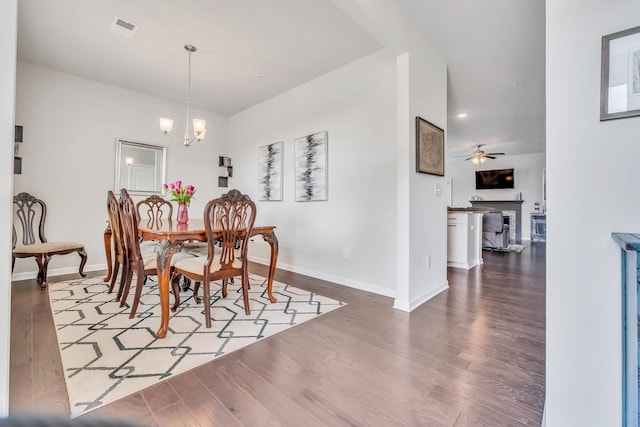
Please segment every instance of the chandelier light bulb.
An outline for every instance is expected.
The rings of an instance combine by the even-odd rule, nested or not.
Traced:
[[[173,127],[174,122],[172,119],[166,118],[165,119],[164,117],[159,119],[160,128],[163,133],[166,134],[170,133]]]

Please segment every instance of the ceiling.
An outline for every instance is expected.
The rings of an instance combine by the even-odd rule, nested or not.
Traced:
[[[192,102],[195,106],[225,115],[236,113],[382,48],[377,41],[356,24],[329,0],[53,0],[19,0],[18,59],[139,92],[184,103],[187,91],[187,53],[183,46],[190,43],[198,48],[192,57]],[[544,2],[529,0],[394,0],[397,5],[445,58],[448,64],[448,156],[469,154],[476,144],[485,144],[484,150],[520,154],[543,152],[545,147],[544,62]],[[115,16],[139,26],[132,38],[108,30]],[[464,120],[456,117],[461,111],[469,114]]]

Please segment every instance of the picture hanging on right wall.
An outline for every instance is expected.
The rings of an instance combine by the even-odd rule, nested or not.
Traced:
[[[283,141],[259,147],[259,201],[282,201],[282,184],[283,152]]]
[[[295,187],[296,201],[321,201],[328,200],[327,191],[328,142],[328,131],[322,131],[313,134],[294,139],[295,183]]]

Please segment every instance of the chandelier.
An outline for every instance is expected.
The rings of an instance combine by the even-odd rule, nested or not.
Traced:
[[[206,120],[193,118],[193,135],[192,137],[189,125],[191,94],[191,54],[196,51],[196,47],[190,44],[183,46],[188,53],[188,95],[186,101],[187,106],[186,123],[186,129],[183,140],[183,144],[186,148],[196,141],[200,141],[205,137],[206,131]],[[171,136],[174,140],[179,141],[171,132],[174,122],[171,118],[161,117],[159,121],[161,131],[166,135]]]

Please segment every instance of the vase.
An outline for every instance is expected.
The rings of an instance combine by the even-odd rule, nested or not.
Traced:
[[[184,224],[188,223],[189,218],[188,215],[188,208],[185,202],[179,202],[178,204],[177,219],[177,223],[180,224]]]

